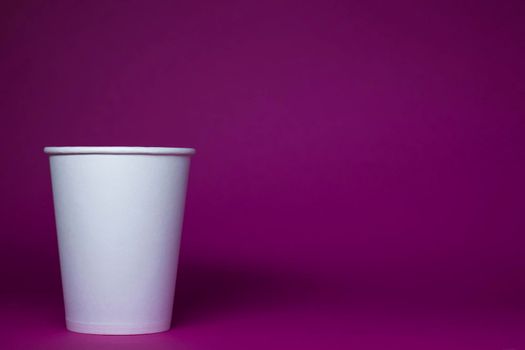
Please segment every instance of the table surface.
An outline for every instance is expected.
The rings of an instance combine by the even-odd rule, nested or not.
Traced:
[[[305,279],[282,272],[264,274],[259,271],[200,273],[194,270],[191,275],[180,278],[175,300],[173,327],[167,332],[150,335],[126,336],[105,336],[78,334],[65,330],[60,289],[5,294],[1,299],[0,330],[2,349],[112,349],[117,346],[121,349],[336,349],[477,349],[516,350],[525,349],[525,319],[523,310],[501,302],[493,303],[488,302],[459,304],[443,300],[433,302],[428,299],[411,297],[407,298],[391,293],[368,292],[335,283],[331,285],[319,276]]]

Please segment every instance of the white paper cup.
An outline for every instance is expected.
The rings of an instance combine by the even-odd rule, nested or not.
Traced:
[[[50,155],[51,172],[67,328],[75,332],[99,334],[141,334],[165,331],[170,328],[178,259],[180,238],[190,158],[195,151],[189,148],[136,147],[47,147],[43,150]]]

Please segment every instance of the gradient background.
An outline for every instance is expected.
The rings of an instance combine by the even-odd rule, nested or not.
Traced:
[[[519,1],[94,1],[11,1],[0,4],[1,227],[0,256],[0,348],[54,349],[222,349],[309,348],[402,349],[525,349],[525,5]],[[195,146],[188,195],[173,330],[150,336],[116,337],[79,335],[65,331],[48,161],[41,148],[52,145]]]

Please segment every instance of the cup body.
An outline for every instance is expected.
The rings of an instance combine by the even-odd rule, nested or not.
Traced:
[[[50,155],[51,173],[67,328],[75,332],[99,334],[141,334],[165,331],[170,329],[188,173],[192,149],[91,147],[49,147],[44,150]]]

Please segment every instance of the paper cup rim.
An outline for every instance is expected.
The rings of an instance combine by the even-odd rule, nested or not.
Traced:
[[[142,154],[149,155],[180,155],[191,156],[195,154],[195,149],[191,148],[165,147],[152,147],[108,146],[66,146],[56,147],[44,147],[44,153],[52,155],[62,155],[85,154],[134,154],[138,155]]]

